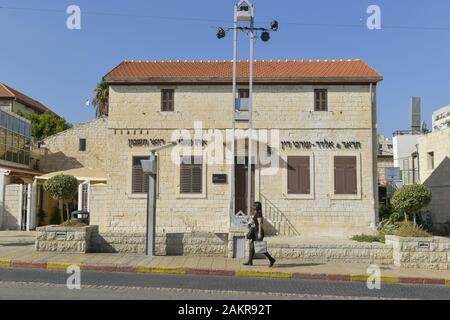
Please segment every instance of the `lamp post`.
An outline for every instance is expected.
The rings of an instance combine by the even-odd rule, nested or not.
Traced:
[[[249,60],[249,90],[248,113],[248,150],[247,199],[247,215],[249,215],[252,204],[252,187],[253,183],[252,160],[253,143],[252,139],[253,135],[253,85],[254,51],[254,45],[257,38],[254,34],[260,30],[261,34],[260,38],[264,42],[270,41],[270,31],[278,31],[279,24],[276,20],[272,21],[270,28],[258,28],[254,26],[254,7],[250,0],[242,0],[234,6],[234,22],[233,27],[218,27],[216,35],[218,39],[223,39],[228,31],[233,30],[233,92],[233,109],[232,134],[233,138],[232,145],[232,155],[233,163],[231,171],[231,202],[230,206],[231,210],[230,217],[236,215],[235,204],[235,140],[237,101],[237,64],[238,30],[248,34],[250,39]],[[247,26],[243,26],[240,24],[247,24]]]
[[[156,153],[159,151],[170,148],[177,144],[173,141],[172,143],[159,147],[150,150],[150,156],[148,160],[142,160],[141,162],[143,173],[148,174],[149,184],[147,198],[147,203],[146,244],[146,255],[153,258],[155,250],[156,224],[156,185],[157,163],[157,157]]]

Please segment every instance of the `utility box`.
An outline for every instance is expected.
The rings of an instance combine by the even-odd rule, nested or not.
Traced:
[[[76,211],[73,211],[71,214],[71,220],[77,221],[84,224],[89,225],[90,221],[90,213],[86,210],[80,210]]]
[[[236,15],[237,21],[251,21],[253,18],[253,6],[250,2],[246,0],[241,0],[237,5],[237,10]]]
[[[233,258],[238,259],[244,259],[245,257],[245,237],[234,237],[233,240]]]

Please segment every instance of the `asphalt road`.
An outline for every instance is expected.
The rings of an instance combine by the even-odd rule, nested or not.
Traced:
[[[450,286],[434,286],[395,284],[382,284],[381,290],[369,290],[363,282],[333,282],[309,280],[267,279],[209,276],[165,275],[125,273],[90,272],[84,270],[81,274],[81,290],[69,290],[65,284],[69,275],[62,271],[37,270],[29,269],[0,269],[0,299],[6,300],[49,299],[77,299],[100,300],[104,299],[123,300],[129,299],[138,300],[146,299],[167,300],[269,300],[286,299],[290,300],[327,299],[431,299],[450,300]]]

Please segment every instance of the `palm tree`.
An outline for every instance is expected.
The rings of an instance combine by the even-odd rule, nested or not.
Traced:
[[[93,105],[96,109],[96,116],[97,118],[103,116],[108,116],[109,112],[109,84],[103,81],[99,83],[98,83],[95,90],[95,97],[92,102]]]

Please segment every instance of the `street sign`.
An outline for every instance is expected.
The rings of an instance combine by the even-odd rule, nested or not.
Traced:
[[[398,181],[402,180],[401,177],[401,173],[400,168],[396,167],[393,167],[389,168],[385,168],[385,180],[388,181]]]

